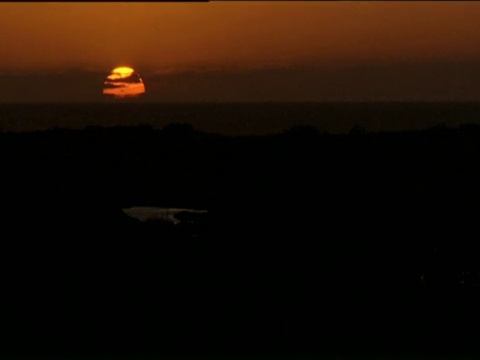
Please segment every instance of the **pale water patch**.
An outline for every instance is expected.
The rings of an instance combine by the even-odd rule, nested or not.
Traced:
[[[173,208],[151,207],[132,207],[130,208],[122,209],[124,213],[131,217],[141,221],[151,221],[160,220],[170,222],[174,224],[178,224],[182,221],[176,217],[177,214],[182,213],[196,214],[203,213],[203,214],[207,213],[207,210],[199,210],[180,208]]]

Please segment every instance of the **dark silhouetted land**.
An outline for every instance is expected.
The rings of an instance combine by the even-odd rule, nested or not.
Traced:
[[[294,126],[272,135],[231,136],[202,132],[187,124],[172,124],[156,130],[153,126],[119,127],[90,126],[82,130],[57,129],[40,132],[0,133],[2,177],[2,326],[1,347],[5,354],[226,354],[398,354],[437,354],[458,356],[475,353],[478,339],[480,272],[477,245],[480,238],[480,129],[479,125],[439,126],[417,131],[367,132],[359,125],[346,134],[332,134],[307,125]],[[176,225],[160,221],[138,222],[121,210],[133,206],[150,206],[209,210],[207,214]]]

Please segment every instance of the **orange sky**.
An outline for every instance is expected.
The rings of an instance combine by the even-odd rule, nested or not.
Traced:
[[[1,50],[0,65],[2,69],[40,69],[74,67],[110,68],[122,64],[159,70],[177,70],[186,67],[271,67],[321,63],[331,64],[340,60],[359,62],[368,59],[382,62],[480,59],[480,2],[291,2],[229,2],[191,3],[0,3],[0,36]]]
[[[152,101],[368,101],[413,100],[440,101],[461,100],[480,101],[480,2],[398,2],[357,1],[315,2],[286,1],[282,2],[223,2],[202,3],[0,3],[0,102],[19,101],[98,101],[105,76],[116,66],[130,66],[140,73],[148,90],[145,99]]]

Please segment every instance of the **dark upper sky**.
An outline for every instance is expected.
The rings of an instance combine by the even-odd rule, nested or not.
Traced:
[[[152,3],[0,3],[0,101],[101,101],[103,80],[113,67],[122,65],[131,66],[144,77],[148,101],[234,101],[297,100],[322,101],[355,100],[480,100],[480,2],[268,2]]]

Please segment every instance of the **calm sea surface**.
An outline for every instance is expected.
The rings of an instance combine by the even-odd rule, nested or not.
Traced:
[[[229,103],[164,104],[158,103],[137,103],[44,104],[0,104],[0,132],[16,131],[31,131],[52,129],[56,127],[78,129],[88,126],[122,126],[151,125],[156,128],[161,128],[170,123],[189,123],[199,130],[212,133],[235,135],[268,134],[280,132],[296,125],[311,125],[321,130],[333,133],[347,132],[356,124],[363,126],[368,131],[379,131],[418,130],[441,124],[456,126],[463,123],[480,124],[480,103]]]

